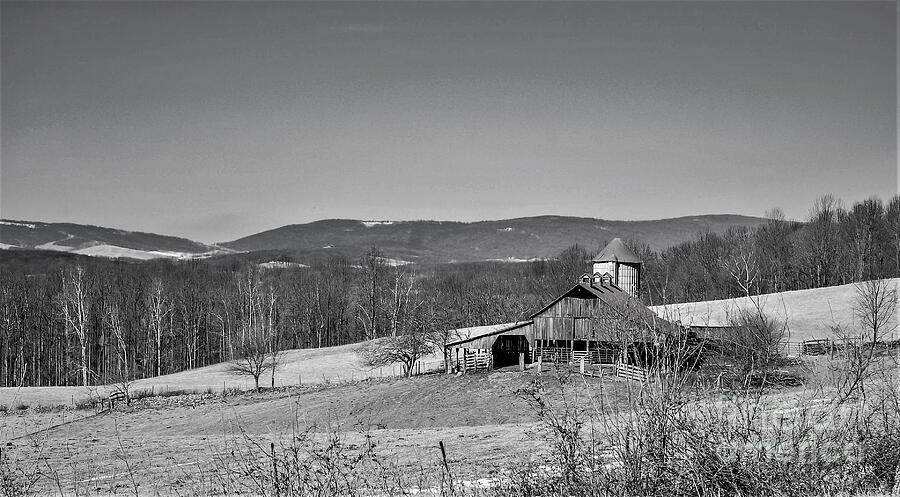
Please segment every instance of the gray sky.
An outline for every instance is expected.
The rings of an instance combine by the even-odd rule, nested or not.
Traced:
[[[790,217],[803,218],[815,197],[831,191],[849,203],[875,194],[885,199],[897,191],[897,2],[385,3],[118,2],[20,3],[2,2],[2,184],[0,204],[2,218],[87,223],[185,236],[202,241],[223,241],[278,226],[325,218],[477,220],[552,214],[621,219],[647,219],[706,213],[761,214],[780,205]]]

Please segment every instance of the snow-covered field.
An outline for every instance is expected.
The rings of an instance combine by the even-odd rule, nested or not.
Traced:
[[[279,364],[275,377],[275,386],[339,383],[367,378],[396,376],[401,374],[401,366],[397,365],[374,369],[363,366],[356,351],[360,344],[353,344],[319,349],[297,349],[284,351],[279,357]],[[189,391],[203,391],[210,390],[221,392],[223,388],[246,390],[253,388],[252,378],[245,376],[237,376],[229,371],[230,363],[225,362],[212,365],[136,381],[130,387],[133,391],[150,390],[157,392],[180,390]],[[31,406],[46,406],[69,405],[108,394],[114,387],[110,386],[82,387],[72,386],[68,387],[46,387],[0,388],[0,405],[12,408],[20,405]],[[442,358],[436,354],[423,359],[431,369],[437,368]],[[260,381],[263,386],[271,386],[271,375],[267,373]]]
[[[859,323],[853,308],[857,293],[857,285],[849,284],[816,289],[792,291],[761,295],[752,299],[746,297],[740,298],[668,305],[651,307],[661,317],[687,325],[700,326],[726,326],[732,316],[736,316],[741,309],[755,309],[755,302],[759,303],[764,312],[773,317],[786,323],[789,334],[786,341],[799,341],[832,337],[832,326],[838,325],[848,331],[858,331]],[[886,329],[894,330],[894,338],[900,338],[900,330],[897,330],[900,319],[900,308],[898,308],[891,319],[886,324]],[[899,289],[900,278],[887,280],[889,284]]]

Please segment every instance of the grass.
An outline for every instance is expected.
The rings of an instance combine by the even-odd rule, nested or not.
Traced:
[[[223,396],[182,397],[184,401],[164,404],[135,402],[110,413],[81,418],[32,437],[43,444],[42,460],[72,492],[87,493],[103,494],[130,488],[125,475],[132,474],[144,493],[193,493],[197,487],[214,470],[229,468],[227,478],[243,480],[274,444],[279,455],[300,451],[307,457],[326,457],[321,451],[331,445],[334,459],[346,462],[363,454],[376,459],[384,471],[401,472],[403,485],[440,487],[442,479],[440,442],[444,444],[447,462],[457,482],[476,482],[510,477],[516,469],[547,466],[558,449],[550,440],[555,435],[521,393],[533,387],[534,373],[497,372],[462,376],[430,375],[408,379],[390,378],[340,384],[307,386]],[[617,408],[606,409],[601,417],[590,418],[600,405],[626,407],[641,394],[641,384],[616,378],[572,380],[561,387],[552,385],[558,375],[548,369],[542,376],[548,381],[542,395],[554,416],[569,412],[588,420],[581,431],[586,436],[620,414]],[[780,389],[766,397],[761,404],[765,411],[791,413],[811,400],[799,389]],[[32,438],[14,440],[9,449],[23,465],[34,451]],[[357,468],[372,472],[378,468],[368,461]],[[727,397],[707,399],[714,405],[726,405]],[[38,488],[49,491],[53,480],[43,479]],[[424,472],[421,482],[412,482],[406,477]]]

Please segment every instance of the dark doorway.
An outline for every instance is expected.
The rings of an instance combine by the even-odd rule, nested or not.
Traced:
[[[497,338],[492,347],[493,362],[495,368],[500,368],[519,364],[519,354],[524,353],[526,363],[530,363],[530,352],[529,343],[526,337],[521,335],[502,335]]]

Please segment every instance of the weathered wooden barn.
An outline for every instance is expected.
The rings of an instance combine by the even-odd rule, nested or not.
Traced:
[[[457,370],[471,370],[509,366],[517,363],[521,353],[527,363],[539,360],[549,362],[577,363],[583,361],[595,364],[618,363],[646,365],[653,361],[652,348],[661,336],[674,336],[677,327],[653,313],[636,297],[640,287],[641,260],[617,237],[592,261],[594,273],[585,273],[572,288],[531,316],[531,321],[457,330],[461,337],[446,346]]]
[[[585,276],[572,288],[532,316],[534,331],[534,356],[544,361],[559,362],[580,362],[583,358],[589,363],[599,364],[620,362],[633,363],[646,363],[644,349],[656,340],[659,333],[668,331],[673,326],[654,314],[639,301],[610,281],[608,277],[595,274]]]

